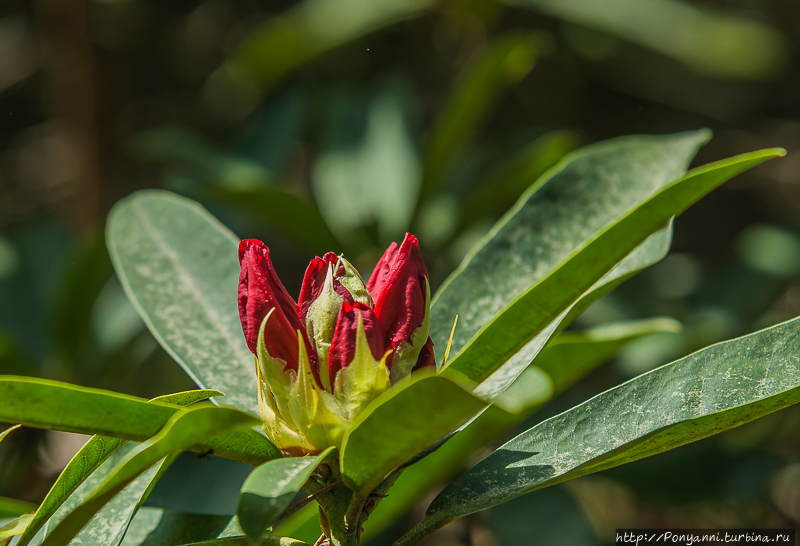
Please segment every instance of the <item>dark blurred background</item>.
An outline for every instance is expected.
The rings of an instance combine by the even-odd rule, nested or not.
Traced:
[[[783,146],[790,154],[740,176],[677,219],[672,254],[590,308],[573,327],[581,328],[616,320],[666,315],[684,322],[684,332],[640,339],[536,415],[537,421],[629,378],[709,344],[764,327],[800,314],[800,4],[795,0],[306,0],[302,2],[243,0],[0,0],[0,331],[0,373],[46,377],[148,397],[190,388],[192,383],[149,335],[112,274],[103,239],[104,218],[116,200],[141,188],[165,188],[197,199],[242,237],[259,237],[271,247],[276,268],[290,292],[296,295],[307,260],[328,250],[343,252],[367,275],[387,244],[410,230],[420,237],[435,289],[481,236],[539,175],[577,146],[626,134],[661,134],[710,126],[716,135],[695,160],[695,165],[764,147]],[[449,526],[429,540],[429,545],[610,544],[618,527],[796,527],[800,519],[800,410],[789,409],[715,438],[534,494]],[[0,496],[37,503],[84,437],[26,429],[14,432],[0,447]]]

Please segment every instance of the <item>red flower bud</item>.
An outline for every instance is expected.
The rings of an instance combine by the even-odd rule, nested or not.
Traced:
[[[355,359],[357,339],[359,329],[359,317],[363,325],[370,351],[374,360],[380,361],[384,353],[384,345],[382,331],[375,313],[369,306],[359,302],[352,303],[345,301],[340,309],[332,341],[329,362],[329,371],[332,385],[335,384],[335,378],[339,371],[349,365]]]
[[[298,313],[297,306],[280,281],[272,266],[269,256],[269,250],[260,240],[248,239],[241,242],[239,248],[239,259],[241,267],[238,292],[238,303],[241,323],[248,347],[256,355],[259,330],[264,319],[273,308],[274,310],[265,327],[264,342],[269,356],[286,361],[286,369],[298,370],[298,329],[306,337],[305,328]],[[304,340],[309,350],[309,357],[313,360],[315,356],[306,338]]]
[[[427,310],[426,294],[428,279],[427,271],[421,256],[417,237],[407,233],[403,242],[399,247],[395,242],[387,249],[375,268],[366,286],[375,301],[374,309],[384,334],[385,347],[397,348],[401,343],[412,343],[412,335],[423,323]],[[390,356],[388,367],[392,364]]]

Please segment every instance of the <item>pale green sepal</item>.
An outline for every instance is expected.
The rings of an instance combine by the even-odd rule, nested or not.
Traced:
[[[299,429],[298,425],[291,420],[290,413],[288,409],[288,401],[291,395],[291,389],[296,380],[297,373],[293,370],[286,370],[286,362],[281,359],[274,358],[267,352],[264,341],[265,326],[274,311],[274,307],[264,318],[259,331],[257,347],[257,353],[259,364],[259,371],[262,378],[266,383],[274,398],[276,413],[283,417],[291,428]]]
[[[344,410],[338,400],[332,395],[324,391],[319,391],[319,402],[316,419],[309,429],[307,434],[309,439],[319,450],[329,446],[340,447],[343,440],[344,434],[351,424],[344,417]]]
[[[339,371],[336,377],[334,394],[344,409],[344,416],[351,421],[369,402],[388,389],[391,385],[386,364],[387,353],[379,362],[374,359],[370,349],[363,323],[363,317],[359,314],[355,351],[353,361]]]
[[[315,380],[306,348],[303,342],[298,343],[299,351],[297,379],[291,389],[288,401],[288,410],[292,420],[300,432],[305,432],[315,420],[319,403],[318,389],[314,386]]]
[[[429,335],[430,321],[430,288],[426,278],[426,290],[425,315],[422,324],[412,333],[411,343],[402,343],[395,348],[395,352],[392,361],[392,367],[390,375],[391,383],[395,384],[404,378],[409,376],[416,363],[422,348],[427,341]]]
[[[329,263],[324,285],[318,298],[313,301],[308,309],[305,326],[312,344],[317,353],[320,363],[327,364],[332,340],[340,308],[345,299],[335,291],[333,284],[334,267]],[[325,390],[331,391],[331,383],[327,365],[319,365],[320,379]]]
[[[352,264],[340,254],[337,269],[339,265],[344,266],[344,274],[338,277],[338,281],[347,289],[355,301],[365,304],[372,308],[374,303],[360,274]]]
[[[314,448],[303,435],[290,427],[277,412],[277,406],[275,400],[266,383],[256,362],[259,385],[258,398],[259,414],[262,421],[262,429],[265,433],[281,451],[294,454],[298,451],[311,452]]]
[[[318,451],[331,446],[339,447],[348,424],[343,417],[343,411],[340,404],[329,394],[317,388],[304,342],[300,343],[297,380],[291,392],[289,407],[293,419],[301,433],[305,434],[309,441]]]

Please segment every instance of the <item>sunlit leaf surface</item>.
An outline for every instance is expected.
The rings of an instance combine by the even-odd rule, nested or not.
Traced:
[[[544,421],[510,441],[448,486],[430,505],[424,527],[431,528],[458,517],[493,506],[537,489],[662,452],[732,428],[800,401],[800,318],[741,338],[715,345],[635,378],[561,414]]]

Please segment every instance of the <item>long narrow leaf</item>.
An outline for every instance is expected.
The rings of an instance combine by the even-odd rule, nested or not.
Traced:
[[[0,407],[0,421],[21,423],[26,426],[87,434],[95,434],[135,441],[144,441],[156,434],[178,410],[176,406],[159,401],[149,402],[143,399],[114,392],[77,386],[59,382],[25,377],[0,376],[0,390],[3,394],[3,403]],[[205,439],[191,450],[202,451],[214,450],[215,455],[256,465],[281,456],[279,451],[261,434],[255,430],[237,432],[234,436],[227,433]]]
[[[333,48],[357,39],[366,34],[393,23],[419,15],[433,4],[432,0],[402,0],[391,2],[372,2],[368,0],[307,0],[299,3],[281,16],[255,28],[245,39],[226,63],[225,69],[233,73],[238,80],[244,79],[259,92],[265,91],[290,71],[302,64]],[[270,55],[269,51],[283,51],[282,55]]]
[[[487,404],[472,395],[457,384],[439,376],[422,376],[397,385],[385,393],[358,416],[344,438],[341,450],[341,469],[344,481],[352,489],[364,496],[370,493],[390,473],[412,457],[483,409]]]
[[[734,10],[711,9],[676,0],[607,0],[601,3],[590,0],[504,0],[509,5],[530,8],[581,26],[600,30],[687,64],[697,70],[719,76],[748,79],[761,79],[771,76],[785,61],[787,53],[785,41],[778,28],[758,19],[737,14]],[[679,33],[673,29],[683,29]]]
[[[150,507],[144,507],[136,515],[125,537],[124,546],[146,546],[181,545],[203,541],[214,541],[232,538],[238,539],[243,536],[243,532],[237,521],[236,517],[229,515],[225,516],[179,512]]]
[[[631,251],[653,233],[700,198],[735,175],[768,159],[784,155],[785,150],[771,149],[741,155],[696,169],[662,189],[649,199],[601,231],[582,245],[532,287],[521,294],[484,327],[459,353],[448,368],[449,373],[457,372],[474,381],[482,381],[563,313]]]
[[[534,490],[662,452],[732,428],[800,401],[800,318],[741,338],[715,345],[635,378],[576,407],[541,423],[510,441],[447,487],[429,507],[426,519],[409,537],[419,536],[454,519],[501,503]]]
[[[452,438],[438,450],[406,470],[393,487],[388,498],[382,500],[366,524],[365,539],[394,522],[433,488],[452,479],[462,471],[475,452],[490,442],[495,442],[532,415],[549,397],[559,394],[579,379],[613,356],[626,343],[654,333],[674,332],[679,324],[669,319],[653,319],[644,321],[607,324],[586,331],[562,333],[543,350],[535,362],[522,376],[530,375],[541,383],[538,387],[528,382],[524,385],[524,392],[517,396],[517,383],[506,393],[516,395],[516,415],[490,407],[467,427]],[[530,396],[536,390],[549,396],[537,400]]]
[[[83,446],[67,465],[61,473],[36,512],[28,527],[19,539],[17,546],[26,546],[34,537],[39,530],[67,499],[95,470],[124,444],[125,440],[109,437],[95,435]],[[184,406],[216,396],[223,395],[217,391],[207,390],[195,390],[161,396],[149,401],[179,406]]]
[[[174,460],[174,456],[169,456],[159,461],[153,466],[140,474],[127,485],[106,504],[97,511],[75,537],[69,540],[69,546],[93,546],[99,544],[106,546],[119,546],[125,537],[130,524],[133,518],[159,478]],[[71,504],[60,511],[58,521],[62,521],[70,517],[73,511],[80,508],[81,503]],[[48,523],[48,529],[54,526]],[[93,493],[89,488],[88,493]],[[54,531],[58,529],[56,524]]]
[[[460,315],[459,323],[453,339],[451,357],[455,357],[464,346],[508,305],[542,279],[573,252],[612,221],[629,212],[682,174],[699,147],[709,138],[709,132],[702,131],[668,136],[620,138],[586,147],[567,155],[557,166],[535,183],[448,279],[433,298],[431,313],[431,334],[435,347],[446,347],[454,315]],[[607,284],[661,258],[670,238],[665,232],[664,244],[644,244],[645,260],[639,260],[640,248],[620,264],[634,260],[636,264],[619,272],[615,271],[602,281]],[[530,351],[526,365],[537,351]],[[442,351],[437,351],[437,358],[441,364]]]
[[[164,458],[168,458],[193,445],[197,444],[205,437],[234,430],[244,430],[257,424],[257,419],[236,410],[211,406],[179,410],[156,436],[143,443],[126,456],[115,468],[112,473],[97,489],[90,498],[70,512],[45,539],[42,546],[53,546],[69,542],[97,512],[137,477]]]

